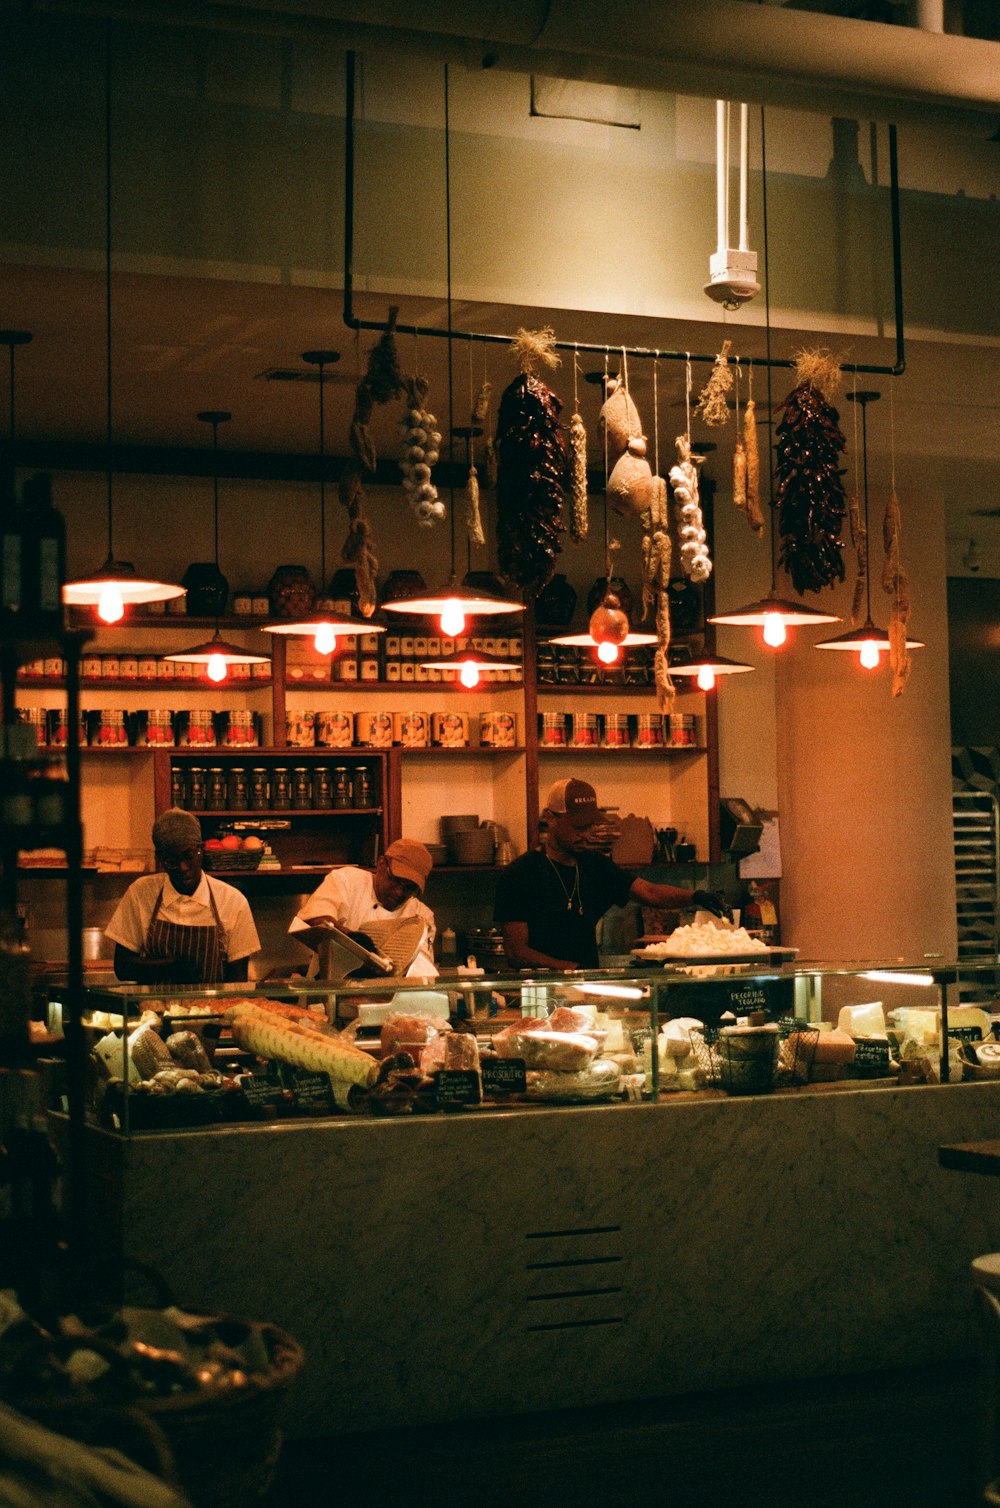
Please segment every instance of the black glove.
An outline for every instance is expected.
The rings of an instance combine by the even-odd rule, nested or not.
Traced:
[[[693,892],[691,905],[695,908],[708,911],[718,917],[732,922],[732,911],[719,891],[697,890]]]

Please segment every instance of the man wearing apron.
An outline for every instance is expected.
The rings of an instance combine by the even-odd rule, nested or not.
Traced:
[[[104,933],[115,945],[114,968],[117,978],[141,983],[208,984],[248,979],[248,958],[261,947],[248,902],[238,889],[202,872],[202,834],[196,817],[180,808],[170,808],[157,818],[152,831],[154,849],[164,872],[141,876],[128,888]]]

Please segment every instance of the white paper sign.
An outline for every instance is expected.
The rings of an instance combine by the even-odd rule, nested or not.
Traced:
[[[742,879],[771,878],[780,878],[782,874],[778,817],[764,819],[758,851],[742,859],[739,864],[739,874]]]

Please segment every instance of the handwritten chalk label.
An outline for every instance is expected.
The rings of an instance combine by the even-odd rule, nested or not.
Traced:
[[[854,1075],[864,1077],[873,1077],[888,1076],[890,1072],[889,1044],[887,1039],[879,1038],[855,1038],[855,1056],[852,1068]]]
[[[515,1058],[505,1059],[491,1056],[483,1056],[481,1063],[482,1081],[484,1092],[491,1094],[523,1093],[526,1088],[526,1075],[524,1059]]]
[[[441,1070],[436,1079],[436,1096],[439,1109],[459,1108],[463,1106],[480,1104],[482,1100],[482,1086],[479,1073],[475,1070]]]
[[[243,1075],[239,1081],[241,1090],[250,1105],[257,1108],[275,1104],[280,1097],[282,1092],[280,1085],[266,1078],[248,1075]]]
[[[331,1113],[334,1107],[334,1100],[329,1076],[321,1072],[311,1072],[303,1070],[292,1070],[289,1086],[292,1092],[293,1100],[296,1107],[308,1113]]]

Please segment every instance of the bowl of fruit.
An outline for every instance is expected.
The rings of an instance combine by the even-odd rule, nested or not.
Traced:
[[[207,839],[203,846],[204,867],[211,872],[251,871],[258,867],[264,854],[264,844],[261,839],[252,835],[242,838],[237,834],[227,834],[219,838]]]

